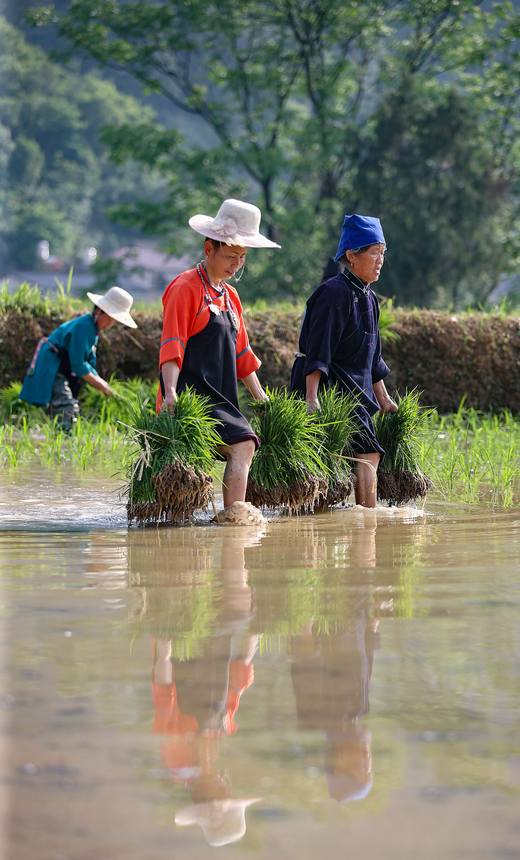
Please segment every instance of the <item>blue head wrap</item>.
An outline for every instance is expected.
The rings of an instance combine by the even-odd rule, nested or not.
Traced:
[[[380,243],[386,244],[380,221],[378,218],[354,214],[349,216],[345,216],[337,253],[334,261],[338,261],[344,254],[346,250],[353,249],[357,249],[362,247]]]

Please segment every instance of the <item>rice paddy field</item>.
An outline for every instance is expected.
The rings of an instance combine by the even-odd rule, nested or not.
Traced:
[[[515,504],[520,490],[520,420],[507,411],[497,415],[482,414],[462,404],[456,414],[440,415],[434,410],[427,416],[417,448],[419,468],[434,482],[430,497],[473,504],[483,502],[504,508]],[[83,471],[101,469],[124,475],[133,445],[128,432],[130,395],[155,399],[155,385],[138,380],[131,380],[126,383],[119,383],[120,399],[107,400],[91,389],[83,404],[84,416],[79,419],[70,437],[62,432],[58,424],[50,421],[41,410],[34,408],[14,410],[5,390],[0,393],[0,403],[3,409],[3,421],[0,425],[0,466],[13,468],[32,462],[48,466],[69,464]]]
[[[69,437],[39,409],[26,408],[17,398],[16,385],[0,393],[0,755],[0,822],[5,860],[125,858],[129,860],[208,860],[216,855],[254,860],[313,859],[317,857],[416,860],[510,858],[519,857],[520,735],[519,659],[520,422],[510,412],[490,416],[462,406],[452,415],[424,411],[412,451],[398,422],[387,421],[388,447],[401,435],[387,461],[415,466],[431,479],[434,488],[418,504],[361,509],[352,502],[300,516],[275,516],[249,527],[223,526],[198,512],[184,527],[129,528],[124,493],[141,455],[134,405],[155,401],[155,386],[138,379],[112,383],[118,397],[104,401],[91,391],[82,400],[82,416]],[[158,428],[152,408],[140,425],[168,445],[187,441],[174,434],[169,415]],[[147,462],[164,455],[162,444],[143,444]],[[329,421],[328,450],[346,454]],[[283,415],[276,422],[270,444],[275,444]],[[216,507],[222,502],[216,481]]]

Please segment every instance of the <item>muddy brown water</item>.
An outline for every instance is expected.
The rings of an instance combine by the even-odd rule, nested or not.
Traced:
[[[498,510],[428,501],[423,510],[341,508],[318,516],[270,522],[262,527],[218,527],[201,516],[194,526],[128,529],[113,478],[31,467],[1,474],[0,522],[1,594],[0,672],[2,860],[164,860],[215,857],[383,860],[520,858],[520,509]]]

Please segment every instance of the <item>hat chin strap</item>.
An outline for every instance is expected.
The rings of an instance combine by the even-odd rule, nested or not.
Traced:
[[[244,275],[246,261],[244,259],[244,262],[240,270],[236,270],[241,272],[240,273],[240,274],[235,273],[233,277],[234,277],[235,281],[238,282],[242,279],[243,273]]]
[[[234,278],[236,282],[240,281],[243,275],[245,268],[246,260],[244,260],[244,262],[241,268],[236,272],[240,271],[240,274],[235,273],[232,277]],[[224,247],[222,244],[221,249],[221,250],[227,262],[227,258],[225,254]]]

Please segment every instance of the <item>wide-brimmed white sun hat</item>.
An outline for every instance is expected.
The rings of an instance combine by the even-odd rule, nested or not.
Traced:
[[[214,847],[226,845],[240,840],[245,835],[246,829],[245,811],[247,806],[260,802],[263,798],[234,799],[230,798],[192,805],[178,811],[175,816],[175,823],[179,826],[196,824],[200,825],[209,844]]]
[[[104,296],[88,292],[87,293],[88,298],[99,308],[112,318],[125,325],[132,328],[137,328],[137,325],[131,317],[129,312],[133,303],[133,297],[125,290],[117,286],[112,286]]]
[[[242,247],[265,248],[280,248],[280,246],[267,238],[260,233],[261,210],[255,205],[234,199],[227,199],[222,204],[215,217],[198,214],[191,217],[188,223],[194,230],[207,238],[217,240],[229,246],[237,245]]]

